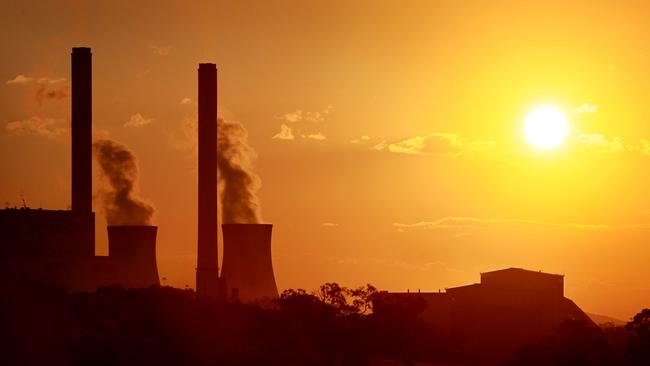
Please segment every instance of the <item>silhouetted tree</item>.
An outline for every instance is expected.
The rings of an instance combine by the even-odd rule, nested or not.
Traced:
[[[523,347],[516,351],[515,357],[504,366],[540,366],[544,365],[565,366],[604,366],[613,364],[609,347],[600,329],[591,324],[582,321],[572,320],[566,320],[560,326],[556,335],[544,338],[535,344]]]
[[[642,311],[635,315],[633,319],[625,325],[625,329],[631,332],[627,352],[627,360],[630,365],[650,365],[650,309],[643,309]]]

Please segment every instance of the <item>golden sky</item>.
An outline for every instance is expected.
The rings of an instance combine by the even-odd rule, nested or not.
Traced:
[[[354,286],[368,282],[388,290],[436,290],[478,281],[479,272],[512,266],[565,274],[566,295],[587,311],[626,319],[650,304],[650,195],[650,125],[647,120],[650,108],[650,2],[639,1],[324,1],[173,1],[47,1],[7,3],[0,14],[0,187],[0,200],[18,206],[22,193],[30,206],[64,210],[70,204],[69,89],[71,46],[93,47],[94,133],[127,144],[140,159],[140,193],[157,207],[159,269],[167,284],[193,287],[196,256],[196,161],[191,123],[196,117],[197,63],[216,62],[219,69],[219,115],[243,123],[258,154],[256,167],[263,185],[259,193],[265,221],[274,224],[273,258],[278,286],[313,288],[328,280]],[[534,107],[551,104],[563,110],[569,121],[569,137],[557,148],[543,151],[530,146],[523,137],[523,119]],[[97,253],[106,254],[105,218],[97,211]]]

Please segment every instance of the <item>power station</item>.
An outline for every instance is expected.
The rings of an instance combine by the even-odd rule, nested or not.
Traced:
[[[92,210],[93,195],[92,184],[92,53],[89,47],[72,48],[71,63],[71,192],[71,210],[53,210],[31,209],[26,206],[0,210],[0,284],[11,287],[23,278],[35,279],[62,286],[71,291],[93,291],[99,286],[117,284],[132,288],[160,285],[156,257],[156,245],[157,227],[149,225],[108,226],[109,256],[95,256],[95,214]],[[217,143],[217,69],[215,64],[200,64],[198,72],[198,140],[199,144],[198,215],[198,234],[196,287],[198,295],[205,297],[254,301],[264,297],[278,297],[271,259],[271,224],[224,224],[225,249],[224,272],[219,277],[218,234]]]
[[[271,247],[272,224],[224,223],[222,229],[224,243],[223,264],[220,274],[219,269],[218,240],[217,224],[218,220],[217,162],[218,152],[218,115],[217,111],[218,85],[217,69],[215,64],[201,63],[198,70],[198,238],[196,280],[196,289],[199,296],[245,301],[254,301],[265,298],[274,298],[278,296],[272,264]]]

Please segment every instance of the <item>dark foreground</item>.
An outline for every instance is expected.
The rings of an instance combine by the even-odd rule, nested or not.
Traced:
[[[129,290],[118,287],[103,288],[94,293],[67,293],[59,288],[31,282],[25,282],[5,294],[0,301],[0,365],[330,365],[396,365],[423,362],[431,364],[500,364],[509,366],[564,365],[650,365],[650,309],[643,310],[625,327],[606,327],[601,330],[577,321],[567,321],[560,326],[557,333],[509,354],[500,355],[501,361],[489,360],[453,341],[420,319],[421,304],[413,303],[372,310],[375,291],[372,285],[352,290],[328,283],[313,294],[298,289],[285,291],[279,299],[254,305],[220,302],[196,298],[194,291],[163,287]]]

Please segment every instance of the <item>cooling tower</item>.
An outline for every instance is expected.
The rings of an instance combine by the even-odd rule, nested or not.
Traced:
[[[249,301],[264,298],[272,298],[277,297],[278,293],[273,270],[271,254],[271,244],[272,224],[223,224],[222,229],[224,244],[224,255],[221,275],[225,280],[230,294],[238,294],[240,301]]]
[[[159,280],[156,259],[156,242],[157,226],[108,226],[109,252],[109,257],[117,266],[118,281],[117,282],[128,288],[148,287],[154,285],[159,285]]]
[[[196,285],[197,295],[207,297],[218,297],[220,292],[219,272],[218,267],[218,258],[217,189],[217,70],[215,64],[200,64],[198,72],[198,197],[198,239]]]

